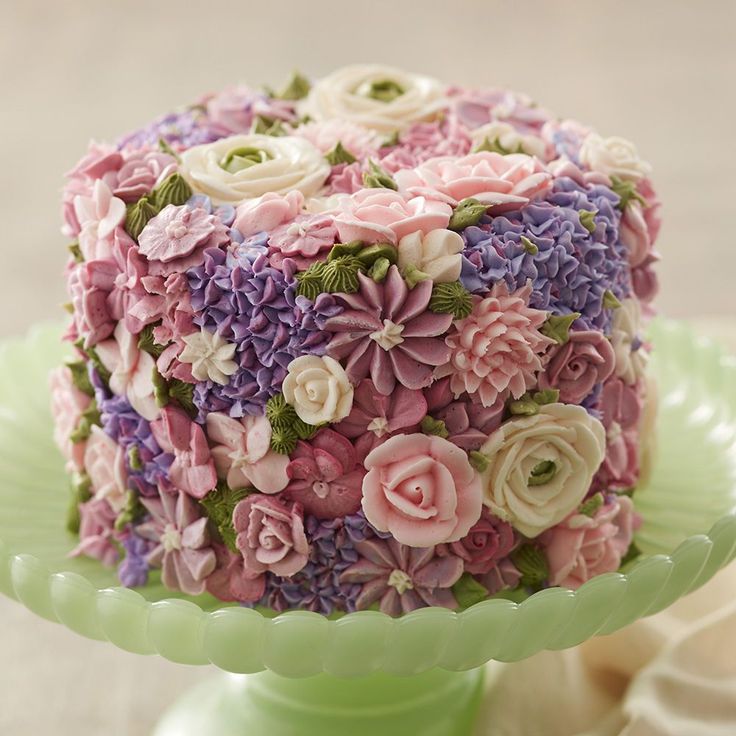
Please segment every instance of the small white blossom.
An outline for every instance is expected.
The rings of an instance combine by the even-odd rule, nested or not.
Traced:
[[[233,359],[236,348],[235,343],[229,343],[219,334],[203,329],[199,331],[183,337],[185,347],[178,359],[183,363],[188,363],[192,365],[192,376],[198,380],[211,380],[222,385],[227,384],[230,376],[238,370],[238,365]]]

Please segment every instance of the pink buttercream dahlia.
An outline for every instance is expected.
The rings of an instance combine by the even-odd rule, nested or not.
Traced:
[[[483,406],[491,408],[500,397],[509,395],[518,398],[535,385],[537,375],[543,368],[541,355],[554,342],[539,331],[547,316],[546,312],[528,307],[531,285],[509,294],[506,285],[495,285],[490,296],[483,299],[476,297],[472,313],[466,318],[455,323],[454,329],[444,339],[451,353],[448,361],[435,371],[438,378],[450,375],[450,386],[456,397],[465,392],[476,394]]]
[[[352,383],[356,384],[369,375],[378,392],[390,396],[397,383],[411,389],[419,389],[431,384],[434,367],[444,365],[450,358],[450,346],[438,337],[446,332],[452,321],[452,315],[434,313],[428,310],[432,289],[432,281],[422,281],[410,290],[396,267],[392,266],[383,284],[379,284],[363,274],[359,274],[360,288],[355,294],[335,294],[335,300],[345,309],[342,313],[326,320],[325,330],[335,333],[326,349],[330,356],[342,362]]]

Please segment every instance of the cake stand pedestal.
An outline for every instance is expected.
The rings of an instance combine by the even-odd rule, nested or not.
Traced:
[[[540,591],[519,604],[501,598],[481,602],[462,612],[427,607],[395,620],[376,611],[356,612],[335,620],[307,611],[289,612],[270,618],[257,611],[224,604],[209,596],[193,598],[165,590],[155,576],[140,592],[117,587],[116,574],[93,560],[67,557],[76,540],[64,530],[67,481],[62,460],[53,443],[47,384],[48,371],[64,359],[57,326],[39,327],[25,338],[0,344],[0,590],[44,618],[59,622],[80,634],[140,654],[157,654],[174,662],[193,665],[215,664],[225,673],[188,693],[163,716],[154,736],[250,736],[254,734],[273,736],[400,736],[469,736],[480,697],[485,663],[519,661],[542,650],[572,647],[597,634],[606,634],[659,611],[707,581],[736,554],[736,362],[680,324],[656,322],[650,335],[656,346],[652,367],[662,395],[657,437],[659,448],[649,482],[634,497],[644,521],[635,541],[644,554],[621,572],[597,576],[575,591],[557,588]]]

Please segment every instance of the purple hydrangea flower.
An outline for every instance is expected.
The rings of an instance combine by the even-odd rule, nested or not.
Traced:
[[[232,134],[225,127],[212,122],[201,107],[193,107],[182,111],[170,113],[158,118],[151,123],[124,136],[117,141],[118,149],[132,148],[155,147],[161,139],[174,147],[187,148],[197,145],[209,143]]]
[[[149,565],[147,559],[150,552],[156,547],[156,543],[141,537],[132,531],[123,537],[122,542],[126,555],[118,567],[118,576],[122,586],[130,588],[144,586],[148,581]]]

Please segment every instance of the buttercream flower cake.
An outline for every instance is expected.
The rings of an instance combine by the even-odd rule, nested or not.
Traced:
[[[69,174],[63,197],[63,233],[73,241],[67,274],[71,323],[66,336],[77,354],[51,376],[57,439],[74,482],[69,526],[80,538],[74,552],[116,566],[123,586],[143,586],[158,573],[168,588],[276,610],[307,609],[327,614],[374,608],[394,616],[425,606],[461,608],[497,594],[517,598],[547,586],[577,587],[592,576],[616,570],[637,553],[631,537],[639,522],[630,497],[642,480],[654,397],[645,377],[648,349],[640,328],[657,288],[654,265],[659,206],[644,163],[631,143],[555,117],[520,94],[490,89],[464,89],[382,66],[351,66],[312,83],[297,75],[281,93],[237,87],[215,94],[109,144],[95,143]]]

